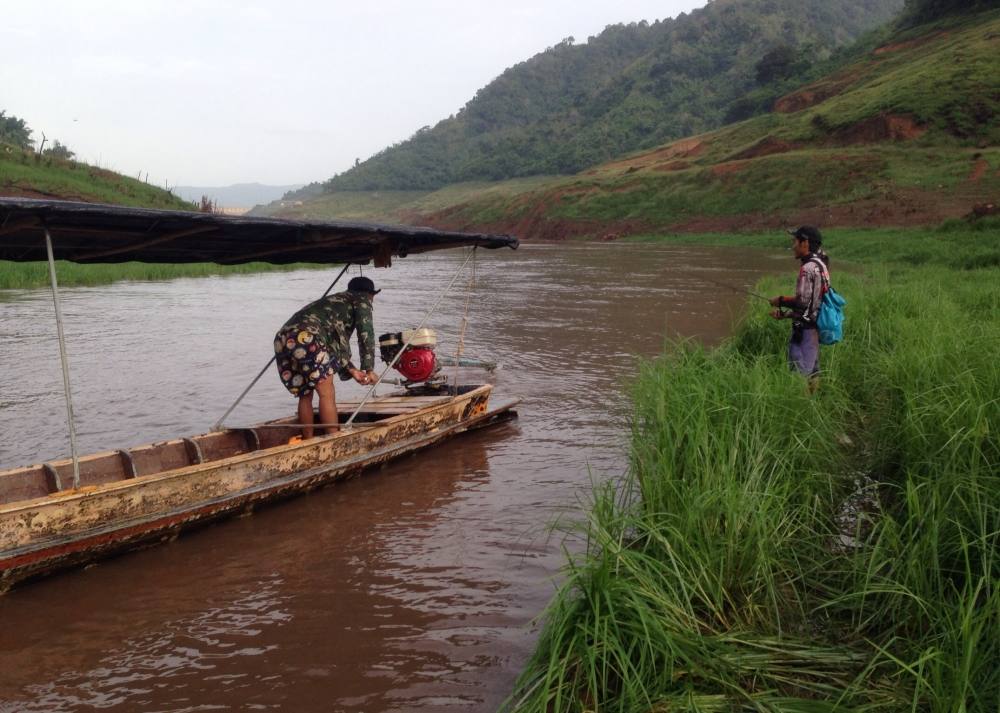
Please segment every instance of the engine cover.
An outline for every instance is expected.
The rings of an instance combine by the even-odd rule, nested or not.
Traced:
[[[399,372],[408,380],[414,382],[426,381],[435,373],[437,365],[434,350],[428,347],[411,347],[406,349],[394,367]]]

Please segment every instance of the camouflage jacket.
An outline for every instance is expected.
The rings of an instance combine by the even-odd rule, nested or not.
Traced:
[[[374,370],[375,339],[371,299],[365,293],[345,291],[315,301],[296,312],[285,324],[282,329],[301,328],[316,334],[327,346],[340,367],[339,374],[342,380],[350,379],[348,368],[354,368],[351,359],[350,337],[356,329],[362,371]]]

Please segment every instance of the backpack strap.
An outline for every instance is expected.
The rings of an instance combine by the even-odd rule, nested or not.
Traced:
[[[830,288],[829,274],[824,263],[814,255],[809,257],[807,262],[811,262],[815,263],[819,269],[821,278],[821,287],[820,300],[821,304],[824,297]],[[813,313],[814,304],[813,295],[811,294],[804,314],[807,315]],[[819,305],[816,308],[816,315],[818,318],[819,310]],[[810,321],[814,323],[815,319]]]
[[[824,293],[831,288],[831,283],[828,269],[821,259],[815,256],[809,257],[809,262],[815,263],[819,268],[824,291]]]

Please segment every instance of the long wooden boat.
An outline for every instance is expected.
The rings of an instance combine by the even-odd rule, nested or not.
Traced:
[[[247,511],[263,503],[302,493],[462,433],[515,417],[514,401],[490,408],[491,385],[460,388],[460,395],[420,396],[401,394],[376,398],[365,405],[351,429],[294,443],[288,443],[299,431],[292,418],[273,421],[250,428],[221,431],[80,457],[80,488],[58,489],[72,474],[72,462],[68,459],[0,472],[0,593],[24,580],[164,539],[207,521]],[[354,403],[340,405],[351,410]]]
[[[362,402],[338,404],[344,426],[341,432],[298,441],[299,428],[291,417],[236,430],[220,426],[200,435],[83,456],[76,455],[73,409],[59,304],[54,257],[81,263],[110,263],[132,260],[157,263],[212,262],[229,265],[261,260],[281,264],[297,261],[345,264],[369,264],[387,268],[395,257],[453,247],[516,248],[519,241],[509,236],[444,232],[428,228],[336,222],[296,221],[127,208],[89,204],[0,198],[0,260],[49,261],[63,370],[72,458],[0,472],[0,594],[17,583],[128,549],[164,540],[187,528],[309,490],[456,435],[515,417],[514,401],[490,407],[491,385],[425,388],[374,398],[374,386]]]

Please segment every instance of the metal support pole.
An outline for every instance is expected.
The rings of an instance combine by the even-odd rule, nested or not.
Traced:
[[[420,323],[413,331],[410,337],[399,350],[387,366],[383,370],[376,381],[371,387],[350,417],[343,425],[344,428],[349,428],[360,411],[372,395],[387,373],[395,364],[409,346],[417,333],[424,325],[430,317],[434,313],[446,294],[450,291],[468,263],[475,253],[479,246],[475,246],[471,251],[456,273],[452,280],[441,294],[438,299],[425,315]]]
[[[72,403],[68,362],[56,273],[51,235],[47,227],[44,228],[46,242],[49,270],[55,310],[63,379],[69,431],[71,455],[73,464],[73,489],[79,488],[79,461],[77,451],[73,407]]]
[[[461,325],[456,352],[454,373],[453,392],[456,396],[458,392],[458,380],[464,346],[465,335],[467,326],[469,309],[476,279],[476,262],[473,260],[466,302]]]
[[[213,430],[221,430],[225,420],[256,384],[276,359],[276,355],[272,355],[270,359],[253,380],[223,415],[212,427]],[[337,283],[350,267],[351,263],[347,263],[327,289],[319,299],[326,297]]]

